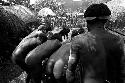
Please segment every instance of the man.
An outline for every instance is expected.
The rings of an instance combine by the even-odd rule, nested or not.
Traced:
[[[72,38],[78,35],[78,31],[77,30],[73,30],[72,33],[71,38]]]
[[[47,74],[47,75],[51,77],[51,78],[54,77],[56,82],[59,83],[66,83],[65,74],[65,68],[66,66],[64,65],[67,65],[68,58],[70,53],[69,54],[70,50],[70,43],[66,42],[65,44],[61,44],[63,45],[54,53],[50,56],[47,62],[46,68]],[[49,82],[51,83],[53,81]],[[49,83],[48,81],[47,83]]]
[[[59,34],[62,36],[64,36],[64,38],[68,38],[68,34],[70,31],[70,29],[68,28],[63,27],[63,31],[62,29]]]
[[[67,67],[68,59],[70,52],[70,40],[68,40],[64,38],[63,43],[62,41],[62,46],[55,52],[50,56],[47,62],[46,66],[47,76],[51,77],[51,79],[49,79],[47,83],[51,83],[53,81],[54,83],[54,81],[58,83],[66,83],[65,75],[66,77],[65,72],[65,71]]]
[[[34,68],[31,69],[32,73],[31,71],[32,78],[34,81],[34,83],[41,83],[41,80],[43,80],[42,75],[44,72],[42,64],[43,61],[47,59],[45,58],[49,58],[54,52],[60,48],[62,44],[61,43],[58,39],[50,39],[52,40],[47,40],[47,41],[40,45],[39,45],[28,53],[25,59],[25,63],[30,66]]]
[[[23,39],[15,49],[12,54],[11,60],[12,58],[13,63],[17,64],[22,69],[28,74],[26,81],[26,83],[29,83],[31,77],[30,73],[31,74],[32,67],[28,65],[25,63],[25,59],[28,53],[32,50],[37,46],[45,42],[47,39],[46,35],[41,31],[38,29],[35,30]]]
[[[105,28],[105,24],[108,20],[109,16],[111,15],[111,11],[109,9],[105,4],[101,3],[99,4],[93,4],[88,7],[84,14],[85,20],[86,18],[87,24],[88,32],[84,34],[82,34],[72,39],[71,46],[71,52],[69,57],[68,66],[68,67],[66,71],[66,75],[67,81],[73,83],[74,79],[75,81],[74,74],[77,63],[79,63],[79,62],[83,65],[84,71],[83,82],[81,83],[103,83],[107,82],[114,83],[123,83],[121,79],[120,78],[121,60],[122,57],[124,57],[123,44],[123,39],[118,36],[109,32]]]
[[[79,34],[85,33],[85,31],[83,27],[80,27],[80,29],[78,31]]]
[[[52,31],[51,18],[50,14],[49,16],[48,14],[45,20],[46,31],[49,32],[47,31]]]

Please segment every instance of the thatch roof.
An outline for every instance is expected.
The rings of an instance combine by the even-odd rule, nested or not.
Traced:
[[[4,9],[16,15],[17,17],[18,15],[18,19],[19,18],[25,22],[25,23],[29,23],[37,20],[37,18],[33,12],[28,8],[24,6],[20,5],[16,5],[14,6],[3,6]]]
[[[1,46],[0,50],[0,54],[5,56],[6,55],[10,55],[11,57],[11,54],[15,47],[19,42],[21,37],[27,36],[23,34],[28,33],[26,32],[25,23],[15,15],[10,12],[7,11],[3,9],[4,8],[0,6],[0,48]]]
[[[25,28],[25,23],[15,15],[10,12],[9,12],[5,10],[1,7],[0,8],[0,34],[2,29],[2,32],[6,32],[6,33],[8,32],[20,33],[18,32],[21,31]],[[4,33],[4,34],[5,34],[5,33]]]

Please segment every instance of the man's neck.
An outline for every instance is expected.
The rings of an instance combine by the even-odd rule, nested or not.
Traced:
[[[88,26],[89,31],[100,28],[100,29],[104,29],[104,24],[102,23],[95,23],[97,24],[89,25]]]

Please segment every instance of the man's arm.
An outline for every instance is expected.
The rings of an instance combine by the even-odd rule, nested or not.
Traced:
[[[70,54],[68,64],[68,70],[73,72],[74,71],[75,71],[77,63],[79,60],[78,56],[80,56],[78,54],[80,46],[80,43],[78,38],[76,38],[78,37],[74,38],[71,42]]]
[[[66,71],[66,78],[68,83],[72,83],[75,79],[74,73],[77,65],[77,63],[79,60],[79,54],[78,56],[80,46],[79,39],[78,38],[74,38],[71,42],[70,54],[68,62],[68,67]]]
[[[121,80],[123,80],[121,82],[125,81],[122,79],[125,79],[125,46],[123,37],[120,37],[120,41],[118,42],[119,48],[120,46],[119,52],[119,56],[121,56],[121,62],[120,67],[121,71],[120,72],[120,77],[119,75],[120,79]]]

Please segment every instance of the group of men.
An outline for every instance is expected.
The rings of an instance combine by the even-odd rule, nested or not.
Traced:
[[[76,80],[75,71],[77,67],[78,63],[82,64],[83,70],[82,74],[81,83],[123,83],[124,79],[122,78],[123,74],[124,68],[122,64],[124,64],[124,41],[122,37],[118,35],[111,33],[106,29],[105,24],[109,19],[111,12],[107,6],[107,5],[106,5],[102,3],[98,4],[93,4],[88,7],[84,14],[84,18],[86,19],[88,31],[89,32],[83,33],[71,38],[71,41],[65,42],[60,41],[57,37],[53,37],[49,39],[45,38],[45,37],[42,32],[38,29],[34,31],[21,41],[20,43],[14,51],[12,57],[13,62],[20,66],[23,69],[29,74],[29,78],[32,78],[34,81],[34,83],[41,83],[41,80],[45,81],[42,77],[43,73],[47,73],[43,75],[48,75],[48,79],[46,82],[49,83],[72,83],[77,82]],[[27,78],[27,83],[30,81]]]

